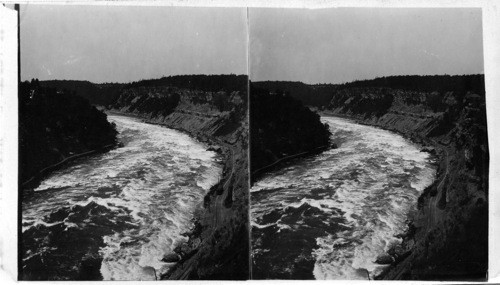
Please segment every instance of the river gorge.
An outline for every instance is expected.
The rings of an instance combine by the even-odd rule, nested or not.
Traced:
[[[98,270],[104,280],[154,280],[176,263],[160,261],[167,254],[171,254],[176,246],[187,239],[183,234],[191,229],[194,212],[211,186],[218,182],[222,173],[222,158],[217,153],[207,150],[207,146],[176,130],[144,123],[138,118],[114,115],[108,115],[108,120],[116,125],[121,146],[106,153],[78,159],[63,169],[55,172],[41,182],[32,195],[23,199],[22,208],[23,271],[28,279],[32,276],[44,279],[78,279],[82,273],[88,279],[89,271]],[[92,260],[89,265],[84,260]]]
[[[375,263],[376,259],[392,245],[401,241],[396,235],[405,231],[407,215],[416,205],[420,193],[434,181],[437,169],[435,158],[398,134],[373,127],[356,124],[349,120],[333,117],[322,117],[322,122],[329,124],[333,142],[337,147],[316,155],[291,161],[280,169],[264,175],[251,189],[253,278],[306,279],[367,279],[380,273],[386,266]]]

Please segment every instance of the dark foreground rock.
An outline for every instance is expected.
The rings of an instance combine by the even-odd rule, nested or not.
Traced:
[[[164,262],[169,263],[173,263],[177,262],[181,260],[181,258],[178,254],[174,253],[169,253],[164,256],[161,261]]]
[[[390,264],[394,262],[395,260],[391,255],[387,254],[380,254],[376,259],[375,263],[382,264],[380,265]]]

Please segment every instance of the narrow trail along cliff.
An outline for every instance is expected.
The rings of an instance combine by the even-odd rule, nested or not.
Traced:
[[[432,229],[431,228],[437,225],[440,217],[443,216],[439,212],[443,211],[438,204],[440,202],[437,195],[430,199],[429,205],[427,206],[427,210],[429,213],[429,221],[425,224],[426,228],[425,230],[428,232]],[[440,148],[444,151],[445,155],[442,159],[444,166],[444,174],[438,181],[437,189],[438,193],[442,193],[447,190],[444,189],[445,183],[449,177],[449,153],[446,147],[442,146]],[[438,144],[435,140],[431,139],[435,147],[439,148]]]
[[[216,229],[219,227],[223,220],[224,216],[224,208],[223,203],[228,198],[229,192],[233,190],[230,188],[234,173],[234,169],[235,159],[233,148],[229,148],[227,144],[224,146],[229,149],[231,154],[230,155],[230,162],[229,166],[227,166],[230,170],[228,177],[224,179],[225,183],[222,186],[224,190],[222,194],[216,196],[215,207],[215,211],[213,223],[214,227],[213,228],[212,235],[214,234]]]

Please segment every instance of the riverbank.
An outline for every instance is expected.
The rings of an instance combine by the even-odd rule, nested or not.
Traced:
[[[408,214],[408,230],[398,235],[402,240],[401,244],[392,248],[386,253],[381,253],[381,257],[390,257],[390,266],[374,279],[416,279],[429,280],[466,279],[475,280],[485,278],[485,269],[487,265],[487,192],[487,172],[479,171],[470,160],[472,155],[467,149],[477,149],[472,140],[459,147],[456,140],[457,133],[468,136],[471,130],[458,129],[456,134],[452,131],[438,136],[429,136],[439,123],[436,119],[424,117],[420,118],[390,112],[379,118],[348,114],[337,111],[321,113],[351,119],[358,123],[374,126],[396,132],[418,144],[424,146],[424,149],[437,157],[438,171],[435,181],[420,194],[416,210]],[[461,116],[457,125],[463,124],[468,116]],[[458,257],[466,261],[467,267]]]
[[[426,187],[419,197],[417,205],[422,203],[422,201],[431,189],[436,188],[439,184],[443,182],[448,172],[447,165],[447,157],[443,157],[443,153],[448,153],[438,143],[428,138],[419,136],[415,133],[410,133],[389,127],[389,126],[372,122],[366,122],[358,117],[339,114],[334,114],[322,111],[324,112],[320,112],[321,116],[342,118],[351,120],[358,124],[376,127],[382,129],[396,133],[408,139],[413,143],[419,145],[422,150],[430,153],[435,159],[438,166],[437,174],[432,184]],[[414,224],[416,221],[415,211],[411,211],[407,213],[407,227],[406,231],[397,234],[396,236],[402,238],[403,240],[401,244],[392,246],[387,252],[381,252],[379,256],[375,262],[382,264],[391,264],[382,272],[376,276],[368,276],[369,279],[380,280],[385,279],[393,269],[405,259],[411,252],[411,245],[415,243],[414,238],[415,232],[415,228]],[[446,164],[446,170],[444,174],[441,168],[443,163]],[[389,279],[400,279],[401,276],[397,276]]]
[[[50,173],[59,169],[65,165],[76,160],[76,159],[81,158],[108,151],[118,146],[118,144],[110,144],[105,146],[98,149],[92,150],[77,154],[75,154],[65,158],[62,160],[39,171],[36,175],[31,177],[30,179],[26,181],[21,183],[21,187],[23,191],[23,193],[31,191],[38,186],[43,179],[47,177]]]
[[[256,181],[263,175],[268,172],[272,171],[273,169],[277,168],[286,163],[295,159],[297,159],[301,158],[320,153],[330,148],[336,148],[336,146],[334,145],[324,145],[326,146],[321,146],[313,149],[309,151],[302,152],[297,154],[289,155],[285,157],[281,158],[274,162],[268,165],[258,169],[252,172],[251,174],[253,178]]]

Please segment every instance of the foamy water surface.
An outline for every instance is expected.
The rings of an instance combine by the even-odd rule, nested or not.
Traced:
[[[70,166],[53,174],[41,183],[34,196],[23,201],[23,232],[25,244],[31,244],[31,239],[45,241],[42,231],[56,226],[62,228],[62,232],[74,232],[83,235],[93,234],[89,239],[96,240],[83,245],[75,242],[74,247],[99,245],[98,253],[103,259],[100,270],[104,280],[137,280],[154,278],[148,267],[155,268],[158,275],[174,264],[161,262],[163,255],[171,252],[178,243],[187,239],[180,234],[190,229],[194,209],[199,205],[208,189],[218,181],[222,170],[220,159],[215,152],[207,151],[207,146],[178,131],[144,123],[137,119],[120,116],[108,116],[109,120],[115,123],[119,132],[119,140],[125,145],[107,153],[81,159]],[[25,260],[40,254],[50,254],[58,251],[58,244],[53,242],[40,243],[37,247],[30,247],[25,256]]]
[[[377,256],[387,250],[390,244],[401,241],[393,235],[404,230],[408,211],[415,205],[420,192],[434,181],[436,170],[432,158],[409,141],[394,133],[376,128],[353,123],[347,120],[323,116],[323,121],[329,124],[333,139],[338,145],[338,149],[332,149],[315,156],[290,162],[285,168],[267,175],[251,188],[251,208],[253,232],[252,240],[254,263],[254,274],[262,278],[280,278],[351,279],[367,279],[367,271],[373,276],[385,267],[374,263]]]

